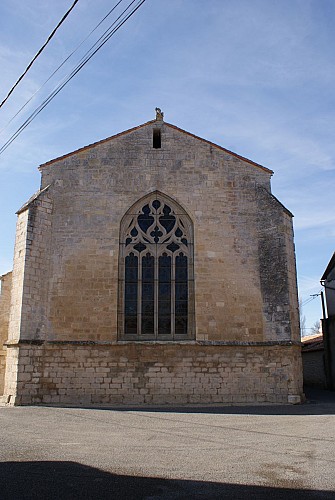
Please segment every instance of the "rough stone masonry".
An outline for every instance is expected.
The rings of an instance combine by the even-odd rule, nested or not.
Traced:
[[[146,404],[276,403],[299,402],[302,396],[301,356],[292,215],[270,192],[271,170],[165,122],[159,109],[156,119],[41,165],[41,188],[18,212],[18,217],[11,290],[10,310],[5,296],[0,295],[0,309],[9,320],[1,329],[1,359],[6,358],[6,370],[0,371],[5,402],[15,405],[44,403],[85,405]]]

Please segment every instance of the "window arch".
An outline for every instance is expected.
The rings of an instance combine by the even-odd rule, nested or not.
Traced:
[[[118,323],[119,338],[125,340],[178,340],[194,338],[194,286],[193,263],[193,223],[182,207],[170,198],[156,191],[138,201],[130,208],[122,219],[120,232],[119,273],[119,300]]]

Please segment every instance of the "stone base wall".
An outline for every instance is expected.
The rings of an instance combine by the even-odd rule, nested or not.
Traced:
[[[4,383],[6,364],[6,348],[0,345],[0,397],[3,393],[4,389]]]
[[[18,387],[18,367],[20,352],[20,350],[16,348],[9,348],[7,350],[5,372],[4,387],[4,391],[2,399],[3,402],[11,404],[15,404],[17,391]]]
[[[106,405],[153,405],[259,403],[277,403],[298,402],[302,394],[302,378],[300,346],[287,343],[283,345],[230,345],[197,343],[179,344],[140,343],[122,344],[55,343],[50,342],[41,345],[23,344],[8,347],[8,351],[19,353],[18,374],[16,391],[9,376],[5,391],[7,400],[16,405],[35,404]]]

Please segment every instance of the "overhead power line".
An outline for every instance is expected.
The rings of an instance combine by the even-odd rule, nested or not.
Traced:
[[[123,0],[119,0],[116,4],[103,18],[76,47],[62,62],[52,73],[44,82],[19,109],[6,124],[0,131],[0,136],[3,132],[10,124],[32,100],[36,95],[51,79],[64,65],[79,49],[98,28],[112,13],[119,5]]]
[[[9,97],[17,86],[27,73],[33,64],[52,38],[58,29],[73,9],[79,0],[75,0],[72,5],[64,15],[57,25],[48,37],[46,41],[36,54],[28,65],[24,72],[21,75],[16,82],[12,87],[3,101],[1,102],[0,107],[1,108],[8,99]]]
[[[316,299],[316,297],[320,295],[321,294],[315,294],[317,295],[312,295],[300,304],[302,305],[300,306],[304,306]]]
[[[71,72],[49,95],[35,110],[11,137],[6,142],[0,149],[0,154],[2,154],[30,123],[65,86],[87,63],[100,49],[126,22],[143,4],[147,0],[138,0],[137,4],[133,7],[131,11],[127,13],[130,8],[137,0],[133,0],[128,6],[110,26],[93,46],[87,51],[85,55]]]

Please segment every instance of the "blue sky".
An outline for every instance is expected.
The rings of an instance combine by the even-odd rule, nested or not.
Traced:
[[[15,233],[16,211],[39,187],[38,165],[58,156],[154,118],[154,107],[162,107],[167,121],[257,162],[273,170],[272,191],[294,215],[299,291],[303,303],[321,290],[319,280],[335,248],[335,219],[334,202],[335,158],[334,125],[335,113],[335,1],[329,0],[147,0],[141,8],[37,117],[0,157],[1,194],[0,199],[0,275],[11,269]],[[2,0],[0,4],[0,95],[2,99],[71,4],[72,0],[44,1]],[[80,0],[73,11],[0,112],[0,130],[8,121],[115,4],[106,0]],[[24,110],[0,135],[1,146],[29,115],[77,63],[85,51],[96,39],[96,35],[85,43],[63,68],[35,97]],[[308,329],[321,317],[320,297],[302,307]],[[101,34],[108,26],[108,20],[96,33]]]

